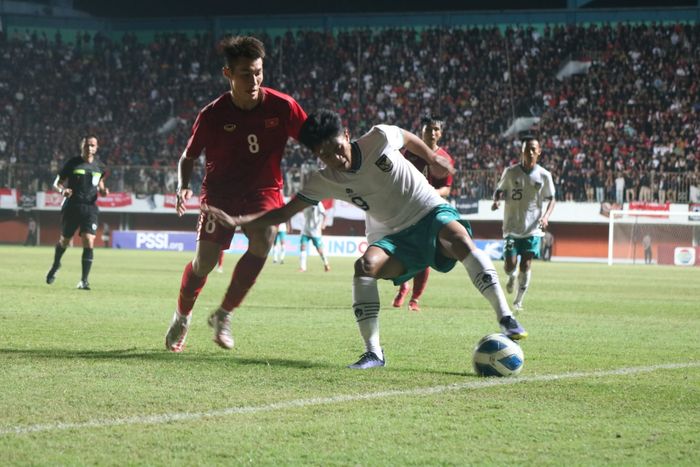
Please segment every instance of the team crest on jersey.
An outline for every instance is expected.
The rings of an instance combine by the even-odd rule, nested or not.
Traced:
[[[225,124],[223,128],[226,132],[233,132],[236,128],[236,124]]]
[[[278,126],[279,126],[279,118],[276,117],[274,118],[265,119],[264,125],[265,124],[265,129],[274,128]]]
[[[538,190],[542,188],[543,184],[540,182],[535,182],[534,187],[535,185],[536,190]]]
[[[393,162],[389,159],[387,155],[383,155],[374,163],[376,164],[378,168],[384,172],[391,172],[393,168]]]

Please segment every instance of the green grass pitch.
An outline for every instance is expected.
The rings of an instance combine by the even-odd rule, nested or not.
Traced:
[[[390,307],[395,288],[387,281],[381,281],[381,335],[389,366],[364,372],[345,369],[364,351],[351,308],[352,259],[331,258],[333,270],[325,274],[317,257],[309,257],[309,273],[297,273],[297,257],[288,257],[284,266],[269,262],[232,323],[237,347],[228,353],[214,345],[205,320],[222,298],[237,256],[227,255],[224,275],[213,272],[196,306],[185,353],[177,355],[164,351],[163,338],[176,303],[182,269],[192,254],[96,249],[90,292],[75,289],[80,273],[80,248],[68,249],[54,285],[43,282],[53,254],[53,249],[2,246],[0,258],[0,465],[410,465],[519,464],[542,465],[700,465],[700,268],[549,263],[536,262],[521,321],[531,334],[523,344],[526,364],[517,378],[478,378],[471,369],[471,350],[481,336],[498,330],[493,312],[473,287],[461,265],[448,274],[432,273],[419,315]]]

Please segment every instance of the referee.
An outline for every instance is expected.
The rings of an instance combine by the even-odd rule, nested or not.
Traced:
[[[98,219],[98,208],[96,204],[98,193],[105,197],[110,191],[104,186],[104,166],[94,158],[98,148],[98,141],[95,136],[89,135],[81,140],[80,144],[81,154],[68,160],[54,181],[54,188],[64,196],[61,212],[61,236],[55,247],[54,261],[46,277],[46,284],[52,284],[61,265],[60,261],[68,246],[75,232],[78,228],[82,239],[83,250],[82,257],[82,277],[76,288],[84,290],[90,290],[88,278],[93,260],[93,249]]]

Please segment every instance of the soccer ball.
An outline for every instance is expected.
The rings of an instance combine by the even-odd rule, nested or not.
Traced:
[[[475,348],[473,354],[473,368],[477,375],[482,376],[495,376],[500,377],[517,375],[521,372],[524,362],[524,354],[520,346],[515,342],[503,334],[499,333],[495,333],[485,336],[480,339]]]

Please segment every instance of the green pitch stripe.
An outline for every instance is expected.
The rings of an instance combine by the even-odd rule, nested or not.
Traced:
[[[493,387],[526,383],[553,382],[563,380],[617,376],[625,376],[662,370],[674,370],[700,367],[700,362],[690,362],[686,363],[663,364],[641,367],[634,367],[588,372],[576,372],[552,375],[522,376],[511,378],[488,378],[473,382],[457,383],[448,385],[360,394],[334,396],[330,397],[292,400],[257,406],[233,407],[205,412],[146,415],[121,418],[97,419],[72,423],[55,423],[4,427],[0,428],[0,436],[55,431],[87,429],[129,425],[158,424],[214,418],[243,414],[250,414],[270,412],[313,406],[336,404],[393,397],[422,396],[465,390],[475,390]]]

